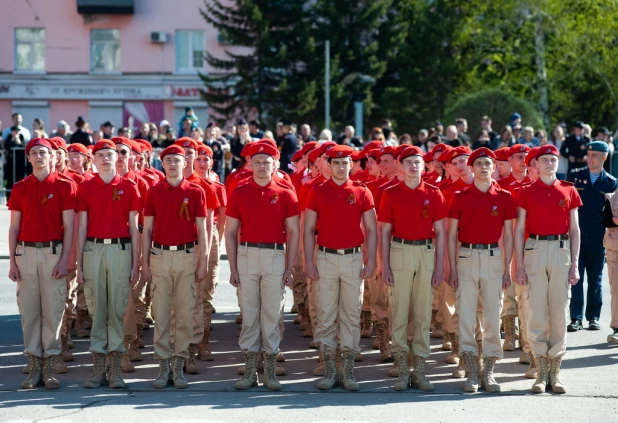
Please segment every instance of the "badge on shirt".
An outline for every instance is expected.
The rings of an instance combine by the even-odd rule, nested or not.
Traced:
[[[271,196],[271,204],[276,204],[278,201],[278,193],[276,193]]]
[[[190,221],[190,215],[188,207],[189,198],[185,198],[182,203],[181,206],[179,213],[180,217],[185,217],[187,221]]]
[[[116,188],[114,188],[113,193],[112,201],[117,200],[121,200],[120,194],[121,195],[125,193],[124,192],[123,190],[119,190]]]
[[[566,208],[567,205],[569,200],[566,198],[564,198],[559,201],[559,206],[562,208]]]
[[[350,194],[350,195],[346,201],[346,203],[348,203],[352,205],[353,204],[355,204],[356,200],[355,196],[354,194]]]
[[[427,199],[425,201],[424,199],[423,217],[424,218],[428,218],[429,212],[428,214],[429,205],[430,201]]]
[[[497,206],[493,206],[492,209],[491,213],[490,213],[492,217],[496,217],[500,214],[498,212],[498,208]]]
[[[53,194],[47,194],[49,195],[44,195],[40,203],[42,204],[40,205],[45,205],[48,200],[49,199],[53,198]]]

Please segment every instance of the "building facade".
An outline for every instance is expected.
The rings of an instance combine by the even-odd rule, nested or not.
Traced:
[[[30,129],[34,118],[44,120],[48,134],[55,129],[58,121],[65,120],[73,127],[77,116],[85,116],[93,129],[108,120],[116,126],[137,126],[141,122],[158,122],[163,119],[169,120],[175,129],[187,106],[193,107],[202,127],[208,122],[208,106],[199,96],[204,86],[198,75],[209,71],[203,56],[204,51],[222,55],[227,47],[215,29],[207,24],[199,12],[204,0],[30,0],[26,1],[0,0],[0,50],[3,54],[0,63],[0,118],[5,128],[11,125],[11,114],[19,111],[23,116],[23,125]]]

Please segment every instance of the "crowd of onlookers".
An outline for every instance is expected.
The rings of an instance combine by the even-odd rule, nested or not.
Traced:
[[[109,139],[115,136],[146,140],[154,146],[153,166],[161,170],[158,151],[174,143],[178,138],[189,137],[209,145],[214,152],[213,169],[223,182],[225,176],[241,165],[241,151],[245,143],[268,137],[276,141],[281,151],[281,169],[286,172],[291,171],[291,158],[304,142],[330,140],[360,149],[369,141],[382,140],[388,145],[411,144],[420,146],[424,151],[430,151],[436,143],[446,143],[452,146],[466,145],[473,150],[484,146],[494,150],[520,143],[531,147],[547,144],[554,144],[562,153],[558,171],[559,177],[564,178],[571,168],[581,167],[568,152],[569,138],[582,137],[608,142],[611,157],[606,163],[606,170],[618,177],[618,163],[613,166],[614,135],[605,127],[598,128],[595,134],[590,126],[581,122],[575,122],[570,128],[564,123],[557,124],[550,133],[522,124],[522,117],[517,113],[512,114],[508,123],[503,126],[493,129],[491,117],[482,116],[480,123],[481,131],[477,134],[469,134],[467,119],[458,119],[445,127],[439,120],[427,129],[421,129],[416,133],[397,134],[389,119],[382,120],[378,126],[374,127],[366,138],[356,134],[354,126],[346,126],[341,133],[334,133],[329,129],[316,131],[307,124],[298,125],[285,119],[277,123],[273,132],[263,127],[257,119],[248,121],[243,118],[222,128],[211,121],[202,127],[193,110],[188,107],[176,126],[165,119],[158,123],[144,122],[137,124],[135,129],[131,127],[117,127],[111,122],[107,121],[93,128],[85,117],[80,116],[76,119],[74,131],[64,119],[60,121],[51,133],[47,132],[43,121],[37,118],[33,120],[31,130],[24,126],[21,113],[12,114],[12,125],[3,130],[0,122],[4,187],[9,190],[14,183],[25,177],[29,171],[23,148],[31,138],[62,137],[68,144],[79,143],[87,146],[101,139]]]

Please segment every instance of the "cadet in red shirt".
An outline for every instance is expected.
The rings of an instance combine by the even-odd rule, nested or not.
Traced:
[[[11,213],[8,242],[10,257],[8,277],[18,284],[17,302],[22,319],[22,326],[24,341],[24,351],[29,360],[29,376],[22,384],[22,389],[35,389],[42,380],[48,390],[60,388],[59,382],[54,376],[54,367],[62,348],[60,335],[67,292],[66,276],[71,242],[73,237],[75,194],[74,186],[50,171],[51,143],[47,139],[35,138],[26,145],[26,155],[33,168],[33,174],[15,184],[7,205]]]
[[[93,177],[92,173],[86,171],[92,161],[92,157],[89,149],[81,144],[77,143],[69,145],[67,149],[68,153],[69,166],[71,170],[83,176],[85,180],[89,180]]]
[[[325,367],[325,376],[318,385],[319,389],[332,389],[336,380],[335,360],[338,333],[344,360],[343,383],[346,390],[358,390],[359,386],[353,376],[354,358],[359,351],[361,302],[363,295],[363,280],[375,273],[377,241],[377,228],[373,198],[367,187],[349,179],[353,149],[346,146],[335,146],[327,151],[328,165],[331,171],[331,179],[321,184],[314,185],[309,193],[305,213],[304,240],[306,271],[307,276],[317,282],[320,288],[316,290],[317,302],[318,331]],[[316,226],[320,229],[317,238],[317,269],[313,262],[313,253],[316,240],[315,235]],[[367,264],[363,267],[362,245],[366,242],[368,252]],[[365,229],[366,239],[361,228],[361,221]]]
[[[569,310],[570,285],[574,285],[579,281],[578,263],[580,243],[580,235],[577,208],[583,205],[579,195],[572,183],[557,180],[556,175],[559,157],[559,151],[552,145],[545,145],[540,148],[536,157],[540,178],[533,183],[521,187],[517,196],[518,215],[515,233],[515,249],[517,261],[517,283],[527,285],[528,338],[537,368],[537,378],[532,387],[532,393],[543,393],[549,383],[554,393],[566,393],[566,388],[559,378],[559,374],[562,358],[566,351],[566,333]],[[526,223],[530,234],[528,240],[524,242]]]
[[[499,180],[503,178],[507,178],[511,173],[511,166],[509,160],[509,155],[510,147],[504,147],[494,151],[496,158],[496,169],[494,172],[495,179]]]
[[[138,280],[138,269],[139,233],[137,223],[139,213],[142,209],[141,199],[135,183],[118,175],[116,171],[116,164],[118,157],[115,144],[110,140],[102,140],[94,144],[93,152],[98,173],[92,179],[81,184],[78,188],[76,209],[80,216],[77,249],[77,277],[79,283],[85,283],[84,289],[90,314],[93,319],[90,350],[94,356],[94,365],[92,377],[83,385],[87,388],[98,388],[106,380],[105,357],[109,354],[111,363],[107,380],[110,388],[121,388],[125,387],[121,374],[121,356],[126,351],[123,344],[124,338],[123,319],[131,294],[131,284]]]
[[[145,204],[143,242],[142,247],[144,251],[142,277],[148,282],[152,281],[152,291],[155,328],[154,340],[155,356],[159,361],[159,375],[153,383],[154,388],[161,389],[166,387],[170,378],[170,362],[173,357],[172,380],[176,389],[188,388],[188,384],[183,372],[183,368],[190,355],[189,348],[194,333],[193,324],[193,314],[196,288],[196,280],[202,280],[206,274],[208,259],[208,250],[204,248],[197,259],[196,238],[196,228],[198,245],[207,245],[206,217],[207,213],[205,194],[199,186],[188,181],[183,175],[184,168],[188,165],[185,156],[185,150],[177,145],[170,145],[160,155],[167,177],[149,191]],[[170,340],[170,326],[175,325],[173,349]],[[172,306],[175,311],[175,321],[171,320]]]
[[[195,173],[201,178],[210,180],[216,192],[219,205],[214,214],[214,223],[217,229],[213,228],[211,245],[209,255],[208,268],[203,286],[203,320],[204,332],[202,340],[198,343],[198,354],[201,360],[208,361],[214,361],[213,355],[209,348],[211,322],[211,318],[214,308],[212,303],[215,291],[217,286],[219,274],[220,254],[220,241],[223,237],[225,221],[225,213],[227,201],[226,191],[224,185],[209,178],[213,162],[213,150],[208,146],[200,143],[197,150],[197,156],[195,160]]]
[[[449,209],[448,254],[450,266],[449,285],[457,289],[459,324],[460,356],[464,363],[468,379],[464,384],[464,392],[476,392],[479,386],[480,370],[477,366],[477,360],[481,352],[484,366],[481,385],[489,392],[500,392],[500,385],[494,380],[493,371],[496,361],[502,358],[500,323],[501,301],[495,300],[502,297],[503,289],[507,289],[511,282],[509,268],[503,263],[510,263],[513,249],[513,220],[516,216],[514,201],[509,193],[494,186],[492,179],[495,155],[490,149],[483,147],[474,151],[470,156],[467,163],[473,170],[474,180],[470,187],[455,193]],[[482,352],[477,343],[477,313],[479,313],[479,302],[483,305],[480,310],[482,325]],[[498,241],[503,235],[503,250],[499,248]]]
[[[507,176],[498,180],[498,183],[501,188],[508,190],[511,183],[522,180],[528,181],[525,160],[531,148],[522,144],[516,144],[509,148],[508,155],[508,159],[511,169],[511,173]]]
[[[425,360],[430,356],[429,328],[431,319],[432,288],[440,285],[443,280],[444,246],[444,227],[443,222],[447,212],[444,198],[438,189],[422,181],[421,177],[424,166],[422,149],[412,146],[403,150],[398,158],[405,180],[384,191],[378,219],[381,223],[382,251],[382,276],[388,289],[392,315],[393,349],[399,369],[399,378],[393,388],[399,391],[406,390],[410,382],[409,365],[409,356],[412,351],[414,364],[413,384],[423,391],[431,391],[435,388],[426,378],[424,371]],[[408,326],[412,321],[414,326],[414,339],[408,339]]]
[[[284,286],[292,286],[292,270],[296,260],[299,242],[299,211],[297,198],[292,189],[285,185],[272,179],[275,159],[279,151],[270,144],[254,143],[248,152],[253,178],[230,193],[226,213],[225,239],[231,273],[230,283],[237,288],[243,317],[239,343],[245,357],[245,372],[241,380],[235,384],[235,389],[244,390],[257,385],[257,356],[262,351],[265,357],[263,384],[270,390],[280,390],[281,386],[275,375],[276,361],[281,337],[280,326],[284,302]],[[237,237],[240,230],[240,245]]]

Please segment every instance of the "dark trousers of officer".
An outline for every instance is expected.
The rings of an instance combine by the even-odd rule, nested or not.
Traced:
[[[583,320],[584,310],[584,274],[586,275],[587,287],[585,317],[588,321],[595,319],[599,321],[602,305],[602,273],[605,262],[605,255],[606,251],[603,245],[603,237],[604,233],[598,234],[586,233],[582,233],[581,240],[581,245],[579,257],[579,270],[580,280],[571,290],[572,294],[570,308],[571,319],[576,319]]]

